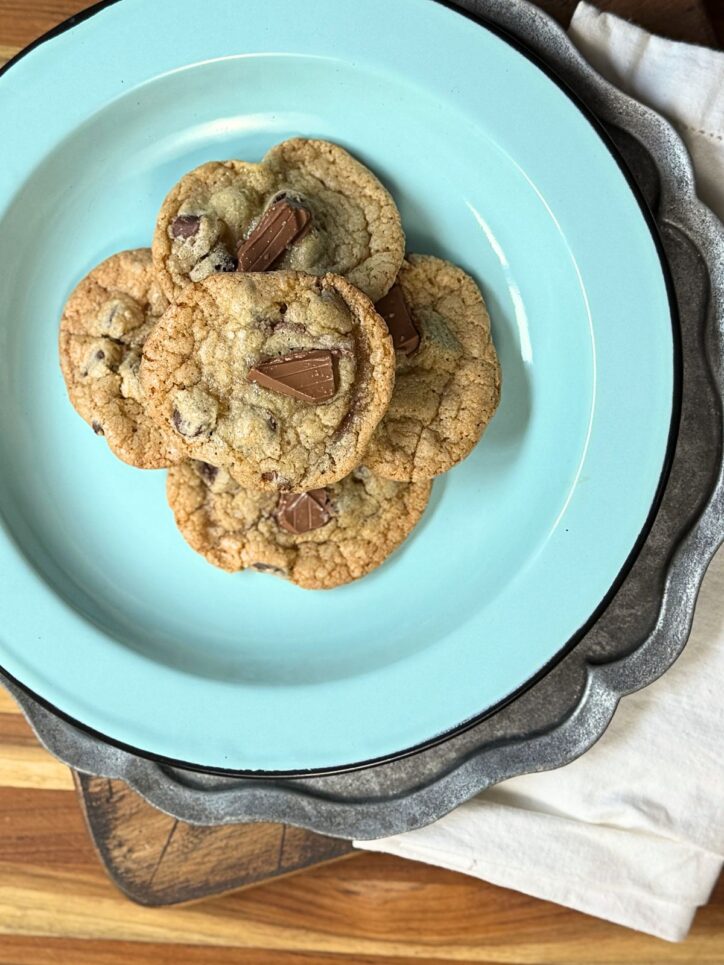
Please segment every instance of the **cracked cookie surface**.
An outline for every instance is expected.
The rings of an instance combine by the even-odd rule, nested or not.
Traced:
[[[401,483],[383,479],[362,466],[325,490],[327,522],[305,533],[289,533],[280,522],[278,494],[253,492],[239,485],[228,472],[202,462],[188,461],[170,469],[167,482],[167,497],[180,531],[189,545],[214,565],[231,572],[247,569],[255,569],[286,578],[307,589],[325,589],[342,585],[365,575],[378,566],[405,540],[425,511],[431,488],[431,482]]]
[[[500,368],[490,332],[490,321],[480,290],[472,278],[454,264],[431,256],[409,255],[398,277],[412,319],[421,337],[419,347],[409,355],[397,352],[396,383],[389,409],[374,433],[364,461],[372,470],[390,479],[403,480],[428,479],[445,472],[467,456],[479,440],[496,409],[500,398]]]
[[[387,329],[368,298],[338,275],[320,277],[289,271],[268,273],[217,274],[184,291],[156,327],[144,346],[141,377],[151,414],[163,431],[183,447],[187,456],[230,469],[241,484],[257,490],[303,491],[337,481],[356,467],[388,405],[394,383],[394,353]],[[332,395],[312,402],[252,381],[254,373],[278,361],[311,354],[324,356],[333,375]]]
[[[234,160],[207,163],[186,174],[169,193],[160,209],[153,241],[154,265],[168,298],[174,300],[191,281],[199,281],[213,273],[236,270],[238,245],[252,233],[265,211],[283,195],[311,211],[311,227],[273,264],[274,269],[292,269],[320,275],[330,272],[342,275],[376,301],[385,294],[393,283],[404,255],[404,236],[397,207],[389,193],[370,170],[339,146],[327,141],[293,138],[273,147],[259,164]]]
[[[138,372],[144,342],[168,304],[154,277],[150,249],[136,249],[115,254],[92,270],[77,286],[66,303],[60,323],[59,346],[61,366],[70,400],[76,410],[98,435],[103,435],[114,454],[124,461],[139,468],[163,468],[180,459],[177,444],[146,415],[144,394],[139,381]]]

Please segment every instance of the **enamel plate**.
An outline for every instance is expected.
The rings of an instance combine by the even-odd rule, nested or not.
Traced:
[[[666,273],[645,213],[605,138],[568,93],[527,55],[498,33],[432,0],[118,0],[27,52],[0,77],[0,514],[0,665],[34,694],[82,725],[143,753],[216,769],[287,771],[342,767],[401,753],[471,721],[519,691],[566,649],[603,604],[647,526],[667,462],[678,377]],[[399,203],[410,249],[457,261],[480,282],[488,304],[503,374],[502,404],[481,444],[463,464],[435,483],[428,511],[408,542],[377,572],[343,589],[310,593],[265,574],[225,574],[193,553],[176,530],[164,496],[165,473],[136,471],[119,462],[70,407],[58,364],[57,329],[63,303],[78,280],[99,261],[121,249],[149,245],[160,201],[180,175],[204,161],[232,157],[256,160],[273,144],[294,134],[332,139],[352,151],[381,177]]]

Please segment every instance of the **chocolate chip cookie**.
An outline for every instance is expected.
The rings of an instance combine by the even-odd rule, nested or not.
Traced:
[[[315,276],[291,272],[216,274],[184,290],[146,340],[140,374],[151,415],[170,440],[183,447],[187,456],[230,469],[241,484],[252,489],[298,491],[324,486],[341,479],[359,464],[373,432],[387,408],[393,389],[395,360],[391,337],[369,299],[338,275]]]
[[[480,290],[472,278],[453,264],[431,256],[410,255],[402,266],[396,286],[376,307],[389,325],[397,358],[396,384],[389,409],[376,430],[363,460],[373,471],[387,478],[403,481],[429,479],[450,469],[471,452],[496,410],[500,395],[500,370],[490,331],[490,321]]]
[[[226,471],[202,462],[188,461],[169,470],[166,494],[180,531],[190,546],[217,567],[230,571],[254,569],[284,577],[307,589],[329,589],[362,577],[379,565],[405,540],[420,518],[428,502],[431,486],[430,482],[400,483],[380,478],[362,467],[330,486],[301,494],[261,493],[244,488]]]
[[[154,265],[167,296],[173,301],[188,284],[220,272],[292,269],[320,275],[330,272],[342,275],[376,301],[389,290],[403,261],[404,237],[400,217],[392,197],[374,175],[344,149],[327,141],[294,138],[274,146],[259,165],[235,160],[207,163],[186,174],[169,193],[161,208],[153,241]]]
[[[146,414],[143,394],[138,375],[144,341],[168,305],[154,278],[150,249],[137,249],[114,255],[93,269],[76,287],[65,306],[61,320],[59,342],[61,366],[70,399],[75,409],[97,434],[104,436],[111,450],[123,461],[140,468],[160,468],[173,464],[179,457],[177,442],[158,428]]]

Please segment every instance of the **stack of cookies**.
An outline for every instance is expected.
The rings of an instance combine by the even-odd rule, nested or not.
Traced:
[[[425,511],[433,478],[461,461],[476,444],[499,403],[500,375],[484,301],[475,282],[457,266],[428,255],[405,255],[404,234],[396,204],[374,174],[339,146],[319,140],[291,139],[273,147],[258,165],[237,160],[207,163],[181,178],[162,204],[151,248],[122,252],[99,264],[76,288],[65,306],[60,329],[60,362],[73,406],[121,460],[145,470],[169,467],[167,494],[177,525],[189,545],[215,565],[229,571],[253,569],[284,577],[305,588],[328,588],[347,583],[373,570],[407,537]]]

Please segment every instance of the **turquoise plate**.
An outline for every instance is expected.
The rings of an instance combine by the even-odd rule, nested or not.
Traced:
[[[85,727],[147,754],[216,769],[291,771],[340,767],[398,754],[458,727],[510,697],[555,660],[601,606],[645,529],[665,469],[677,384],[672,314],[660,253],[640,203],[601,132],[552,78],[504,37],[432,0],[122,0],[61,31],[17,60],[0,80],[0,514],[0,665],[22,685]],[[121,249],[148,244],[161,198],[181,174],[205,160],[231,157],[258,159],[269,146],[293,134],[334,139],[377,171],[399,202],[410,250],[452,258],[478,279],[488,301],[503,372],[503,402],[488,432],[469,460],[435,483],[429,510],[411,539],[378,571],[355,584],[328,592],[306,592],[264,574],[225,575],[191,551],[176,530],[164,497],[165,473],[137,471],[120,463],[74,412],[67,399],[57,359],[57,320],[71,287],[98,261]]]

